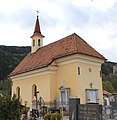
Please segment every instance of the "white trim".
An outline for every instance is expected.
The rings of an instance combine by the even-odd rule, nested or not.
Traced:
[[[64,104],[69,102],[70,91],[70,88],[67,88],[62,86],[59,88],[60,92],[60,101],[63,105]],[[63,94],[63,92],[64,92],[64,93]]]
[[[62,65],[76,62],[81,62],[82,63],[94,65],[101,66],[101,65],[104,61],[104,60],[97,58],[96,58],[89,56],[77,54],[73,55],[61,58],[56,60],[57,65]]]
[[[29,78],[41,75],[50,74],[56,74],[57,68],[57,66],[54,66],[50,65],[50,66],[43,68],[35,70],[28,72],[17,75],[9,77],[14,81],[15,80],[26,79],[24,78]]]

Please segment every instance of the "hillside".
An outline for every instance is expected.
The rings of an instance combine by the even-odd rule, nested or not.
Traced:
[[[108,61],[107,61],[103,63],[101,67],[102,71],[102,74],[109,75],[113,73],[113,66],[117,66],[117,63]]]
[[[0,80],[5,80],[10,72],[16,67],[19,63],[30,51],[30,47],[28,46],[24,47],[12,46],[0,46]]]

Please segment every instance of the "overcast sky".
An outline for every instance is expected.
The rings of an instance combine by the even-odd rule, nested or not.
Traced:
[[[0,4],[0,45],[15,46],[31,46],[31,39],[30,37],[33,33],[35,24],[36,16],[36,10],[40,11],[39,15],[41,30],[42,34],[45,36],[44,41],[45,45],[69,35],[75,32],[77,34],[81,37],[94,48],[104,56],[110,61],[115,62],[113,61],[117,62],[117,0],[3,0]]]

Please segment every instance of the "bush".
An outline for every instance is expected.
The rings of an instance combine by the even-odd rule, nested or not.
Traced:
[[[52,113],[51,116],[51,120],[61,120],[62,116],[58,113]]]
[[[44,120],[61,120],[62,116],[58,113],[48,113],[44,116]]]
[[[51,116],[51,113],[47,112],[49,113],[45,114],[44,119],[45,120],[50,120]]]
[[[20,120],[21,114],[20,106],[21,104],[20,99],[15,96],[17,95],[13,95],[13,97],[9,96],[5,95],[7,96],[0,96],[0,120]]]

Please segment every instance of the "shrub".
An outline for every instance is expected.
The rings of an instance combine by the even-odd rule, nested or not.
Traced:
[[[5,95],[4,96],[0,96],[0,120],[20,120],[21,115],[21,111],[20,108],[21,104],[20,99],[15,96],[17,95],[13,95],[13,97]]]
[[[58,113],[52,113],[51,116],[51,120],[61,120],[62,116]]]
[[[51,116],[51,113],[48,112],[48,113],[44,115],[44,120],[50,120]]]

